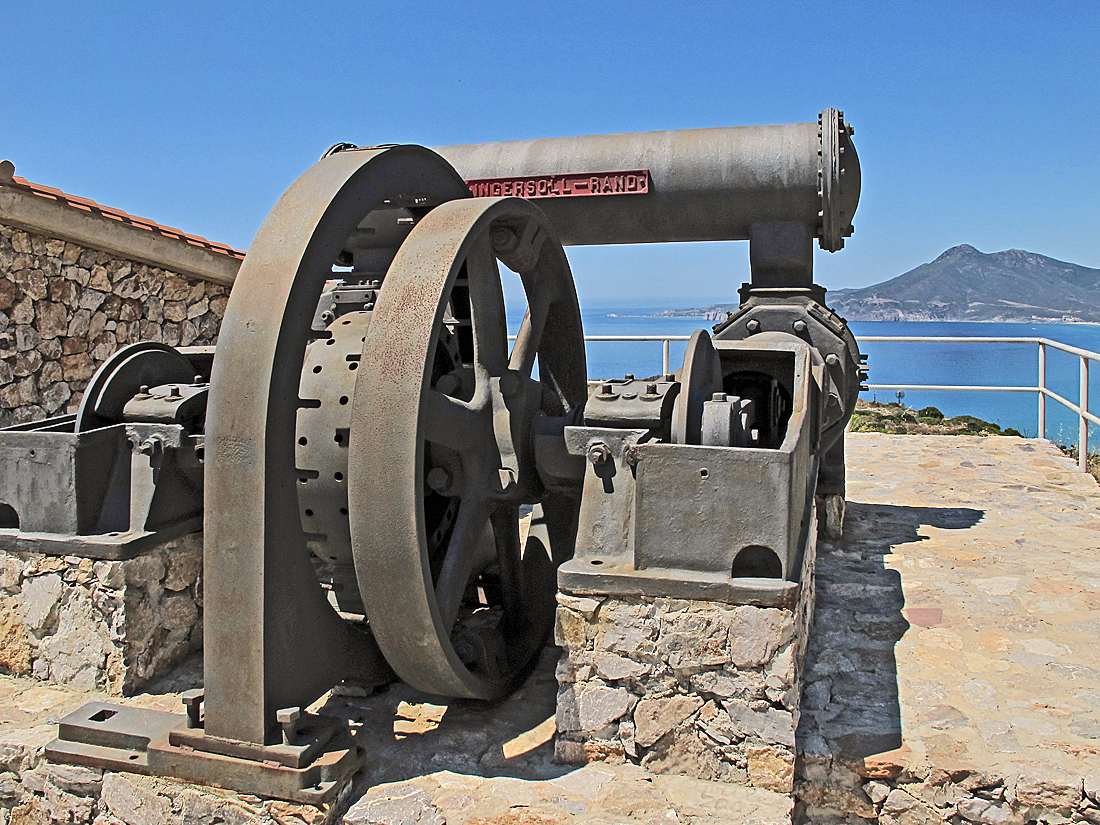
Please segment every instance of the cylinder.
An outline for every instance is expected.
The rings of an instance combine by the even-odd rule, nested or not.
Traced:
[[[547,213],[565,244],[577,245],[749,239],[752,224],[797,223],[808,225],[824,250],[836,251],[853,231],[851,222],[860,194],[859,162],[850,138],[854,132],[836,109],[825,109],[816,123],[716,128],[485,143],[434,148],[469,182],[474,195],[528,197]]]

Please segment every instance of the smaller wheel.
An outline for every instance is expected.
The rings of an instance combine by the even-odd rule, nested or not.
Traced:
[[[706,330],[695,330],[688,343],[683,366],[678,375],[681,387],[674,404],[671,431],[671,443],[676,444],[700,445],[701,441],[701,426],[704,403],[712,398],[713,393],[722,390],[722,378],[719,357]]]
[[[150,341],[133,343],[119,350],[104,362],[93,376],[82,399],[76,418],[75,432],[83,432],[120,423],[125,405],[145,386],[153,387],[168,384],[190,384],[194,379],[194,367],[178,351],[167,345]]]

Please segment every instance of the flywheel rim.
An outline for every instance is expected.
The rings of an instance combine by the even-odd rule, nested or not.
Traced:
[[[404,681],[429,693],[485,699],[499,697],[517,685],[540,650],[554,613],[555,565],[563,551],[531,533],[520,557],[516,511],[520,501],[546,500],[547,515],[571,510],[539,485],[529,442],[500,423],[531,415],[531,403],[543,414],[562,415],[585,400],[587,392],[579,308],[565,253],[541,210],[518,197],[456,200],[436,207],[413,229],[391,265],[367,335],[353,401],[349,470],[351,532],[356,574],[371,629],[389,663]],[[492,535],[503,603],[497,628],[489,632],[486,649],[503,642],[497,670],[458,652],[467,642],[452,639],[459,603],[482,569],[486,535]],[[462,453],[457,473],[467,482],[443,560],[430,558],[425,536],[426,454],[442,445]],[[469,296],[469,325],[473,342],[472,385],[447,397],[430,383],[435,349],[449,312],[453,322],[464,289]],[[497,258],[521,274],[530,307],[514,349],[509,354]],[[529,378],[537,352],[540,380]]]

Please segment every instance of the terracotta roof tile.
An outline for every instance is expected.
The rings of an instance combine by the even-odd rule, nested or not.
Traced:
[[[128,224],[136,228],[154,232],[169,237],[176,238],[194,246],[202,247],[214,252],[238,259],[243,259],[246,253],[223,244],[210,241],[203,237],[186,233],[179,229],[161,225],[151,220],[130,215],[124,211],[101,205],[92,200],[71,195],[54,188],[32,183],[21,177],[12,175],[12,184],[28,190],[35,195],[60,201],[70,206]]]

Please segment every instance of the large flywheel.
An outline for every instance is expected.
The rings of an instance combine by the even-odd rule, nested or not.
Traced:
[[[494,698],[513,688],[537,656],[553,619],[556,562],[572,553],[571,525],[577,502],[544,486],[535,466],[533,433],[536,417],[562,417],[585,401],[587,387],[581,323],[575,290],[564,251],[543,213],[522,198],[457,200],[437,206],[417,223],[390,266],[366,333],[352,403],[348,471],[351,540],[357,581],[372,631],[388,662],[406,682],[431,693],[480,698]],[[521,276],[529,306],[514,346],[509,350],[498,259]],[[534,504],[533,525],[522,542],[520,516]]]

